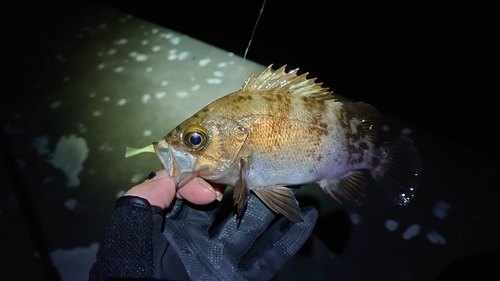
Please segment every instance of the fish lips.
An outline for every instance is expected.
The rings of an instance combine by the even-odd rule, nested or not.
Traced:
[[[188,152],[175,150],[172,146],[169,146],[167,142],[163,139],[158,142],[153,142],[153,146],[156,153],[160,161],[170,177],[174,180],[178,187],[183,186],[187,182],[192,179],[196,177],[198,173],[193,172],[193,167],[195,162],[195,158]]]

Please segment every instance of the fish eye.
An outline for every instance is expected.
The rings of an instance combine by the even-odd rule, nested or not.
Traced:
[[[184,130],[183,135],[183,141],[186,146],[193,149],[197,149],[201,148],[205,145],[207,141],[207,137],[206,130],[202,127],[198,125],[190,125]]]

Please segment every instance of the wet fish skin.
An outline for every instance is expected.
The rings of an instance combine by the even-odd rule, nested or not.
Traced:
[[[189,180],[198,176],[214,183],[234,186],[233,200],[238,207],[238,218],[242,218],[250,191],[254,193],[272,210],[285,216],[293,221],[301,221],[299,207],[293,193],[287,186],[296,186],[315,182],[327,193],[340,202],[344,199],[358,205],[364,201],[366,182],[361,170],[368,169],[394,203],[405,205],[411,200],[418,185],[418,176],[422,170],[418,152],[410,139],[403,138],[377,146],[377,138],[379,113],[373,106],[360,102],[339,102],[334,99],[333,93],[311,79],[306,79],[307,73],[297,76],[297,69],[285,73],[285,65],[274,72],[271,65],[259,77],[249,76],[239,91],[227,95],[209,104],[180,124],[159,141],[152,144],[165,169],[180,187]]]

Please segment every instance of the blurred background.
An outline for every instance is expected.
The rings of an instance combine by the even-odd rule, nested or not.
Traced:
[[[236,90],[252,71],[259,72],[271,63],[276,67],[287,64],[289,69],[298,68],[342,97],[372,104],[383,113],[380,140],[389,140],[405,134],[414,140],[422,155],[423,165],[422,182],[414,200],[406,207],[394,206],[373,181],[369,185],[367,202],[361,207],[336,203],[316,186],[308,186],[299,193],[300,204],[316,204],[321,215],[311,239],[275,280],[425,280],[490,273],[489,262],[498,261],[500,219],[494,207],[498,197],[498,151],[495,140],[496,122],[494,97],[497,93],[500,74],[498,35],[499,21],[492,6],[474,1],[443,1],[389,4],[336,1],[326,5],[319,0],[296,4],[289,1],[267,0],[255,30],[263,1],[214,1],[210,2],[100,1],[62,4],[19,2],[7,4],[2,11],[3,33],[1,63],[2,174],[3,182],[0,192],[1,280],[85,280],[111,215],[114,202],[124,191],[160,167],[155,155],[142,155],[129,159],[123,157],[125,146],[143,146],[160,138],[180,122],[214,99]],[[252,41],[246,60],[242,59],[251,37]]]

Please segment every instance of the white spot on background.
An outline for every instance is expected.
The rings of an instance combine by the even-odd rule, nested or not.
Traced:
[[[391,219],[387,219],[389,220],[386,220],[385,225],[386,229],[392,232],[393,231],[395,231],[399,225],[399,223]]]
[[[355,213],[351,213],[350,216],[351,221],[354,225],[358,225],[359,224],[361,220],[361,216],[360,215]]]
[[[200,89],[200,85],[198,84],[194,84],[196,85],[192,86],[191,90],[194,91],[198,91],[196,90]]]
[[[157,52],[161,50],[161,46],[157,45],[156,45],[152,47],[152,51],[155,52]]]
[[[235,56],[234,55],[234,53],[232,52],[228,52],[228,56],[231,57]]]
[[[87,131],[87,127],[86,129],[84,125],[80,123],[81,124],[78,124],[79,131],[83,133]]]
[[[87,159],[89,151],[87,144],[85,139],[77,137],[74,135],[70,135],[69,137],[63,136],[61,137],[56,145],[55,151],[48,161],[50,163],[65,173],[69,180],[68,187],[75,187],[80,185],[80,180],[77,175],[83,170],[83,162]]]
[[[54,109],[59,107],[61,103],[61,101],[55,101],[51,103],[50,106],[50,107]]]
[[[182,98],[186,97],[187,95],[188,97],[188,93],[184,91],[180,91],[176,93],[177,97]]]
[[[440,234],[433,230],[430,230],[426,235],[427,238],[431,243],[436,244],[443,245],[447,242],[446,241]]]
[[[117,73],[122,72],[124,69],[124,67],[120,66],[118,67],[116,67],[114,71]]]
[[[412,131],[411,129],[407,128],[403,128],[401,131],[402,134],[408,136],[406,135],[410,135]]]
[[[71,249],[57,249],[49,253],[51,258],[51,259],[58,271],[62,281],[81,281],[88,280],[88,274],[92,266],[96,259],[96,254],[100,244],[96,242],[91,244],[88,248],[78,247]]]
[[[48,147],[49,141],[49,139],[47,135],[43,135],[43,136],[35,138],[31,146],[37,150],[38,154],[43,155],[48,154],[50,151]]]
[[[169,39],[172,38],[173,34],[171,33],[160,33],[159,36],[161,38]]]
[[[141,43],[143,45],[147,45],[149,42],[149,40],[142,40]]]
[[[104,68],[105,66],[105,64],[104,63],[100,63],[97,67],[98,70],[100,70]]]
[[[130,57],[134,57],[138,55],[138,53],[134,51],[132,52],[130,52],[129,55]]]
[[[153,70],[153,68],[151,67],[147,67],[146,70],[146,72],[152,72]]]
[[[142,174],[136,174],[132,176],[131,181],[131,182],[135,184],[136,183],[138,183],[144,180],[145,178],[146,177]]]
[[[92,92],[93,93],[89,93],[89,97],[92,98],[93,98],[97,95],[96,94]]]
[[[114,42],[116,45],[123,45],[127,43],[128,42],[127,39],[123,38],[120,39]]]
[[[150,95],[148,94],[144,94],[141,99],[142,103],[147,103],[149,101],[150,97]]]
[[[122,98],[123,99],[118,100],[117,105],[122,106],[125,104],[126,104],[127,100]]]
[[[116,197],[117,199],[121,197],[125,194],[125,191],[123,190],[121,190],[116,193]]]
[[[214,71],[213,75],[216,77],[224,77],[224,73],[221,71]]]
[[[112,146],[111,148],[111,146],[106,143],[108,142],[106,142],[102,143],[99,147],[99,150],[104,151],[112,151],[114,150]]]
[[[97,111],[94,111],[93,113],[93,117],[94,115],[96,117],[101,115],[101,112]]]
[[[181,38],[177,36],[173,36],[175,37],[170,38],[170,43],[174,45],[178,45],[180,43],[181,39]]]
[[[104,98],[103,96],[103,101],[107,102],[110,101],[110,97],[109,96],[105,96]]]
[[[107,54],[109,55],[113,55],[117,53],[117,50],[113,48],[113,49],[108,50]]]
[[[157,92],[155,95],[157,99],[159,99],[163,98],[166,94],[165,92]]]
[[[222,80],[219,78],[210,78],[206,79],[206,82],[211,85],[217,85],[221,84]]]
[[[167,81],[162,81],[161,84],[161,86],[166,86],[170,83]]]
[[[433,210],[434,215],[439,218],[442,219],[446,218],[448,214],[448,212],[451,206],[446,202],[441,200],[439,200],[436,204]]]
[[[227,66],[227,63],[225,62],[221,62],[217,64],[217,67],[222,68]]]
[[[139,61],[143,61],[147,60],[147,56],[143,54],[139,54],[136,56],[136,60]]]
[[[144,132],[143,130],[143,135],[147,137],[150,136],[151,136],[152,132],[151,130],[145,130]]]
[[[150,31],[154,34],[158,33],[159,30],[156,28],[154,28]]]
[[[211,62],[211,59],[210,58],[207,58],[200,60],[198,63],[199,66],[203,67],[207,65]]]
[[[171,60],[176,60],[177,58],[177,50],[175,49],[171,49],[170,51],[169,49],[169,54],[167,58],[168,60],[173,61]]]
[[[389,131],[389,126],[387,125],[383,125],[382,128],[382,130],[386,132]]]
[[[68,199],[68,200],[64,202],[65,207],[69,209],[70,210],[74,210],[76,208],[77,204],[77,200],[73,198],[74,199]]]
[[[185,51],[184,51],[178,54],[178,60],[184,60],[189,57],[189,52]]]
[[[402,235],[403,239],[408,240],[419,234],[421,228],[419,224],[412,224],[414,225],[410,225]]]

